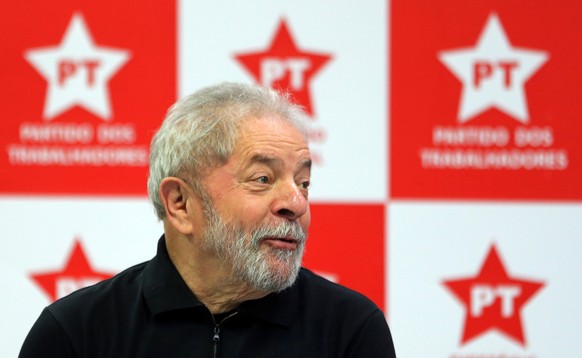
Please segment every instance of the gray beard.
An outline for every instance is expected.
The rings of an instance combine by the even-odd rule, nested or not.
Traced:
[[[214,252],[223,262],[232,264],[232,276],[235,281],[245,284],[257,291],[272,292],[279,292],[293,285],[298,275],[301,265],[307,235],[298,223],[285,220],[277,226],[262,225],[246,233],[243,227],[225,222],[210,202],[203,200],[205,214],[208,225],[203,240],[203,248]],[[261,246],[261,241],[267,237],[292,237],[298,242],[295,250],[280,249],[265,245]]]

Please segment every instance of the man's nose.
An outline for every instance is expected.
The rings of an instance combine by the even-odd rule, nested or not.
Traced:
[[[304,193],[293,180],[288,182],[281,182],[278,189],[275,194],[276,196],[272,205],[272,210],[274,214],[287,219],[292,220],[296,219],[304,215],[308,209],[308,202],[305,191]]]

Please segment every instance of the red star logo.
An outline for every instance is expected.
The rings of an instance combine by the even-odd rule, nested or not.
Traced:
[[[313,115],[313,108],[310,94],[309,85],[311,80],[331,58],[331,55],[302,51],[298,49],[291,35],[285,20],[281,20],[280,24],[269,48],[264,51],[249,53],[235,56],[236,60],[248,70],[255,80],[265,86],[284,92],[289,92],[295,101],[303,106],[309,115]]]
[[[90,265],[84,252],[84,250],[79,239],[75,239],[73,250],[64,269],[40,274],[32,274],[31,277],[44,291],[50,298],[52,302],[69,294],[76,290],[96,283],[112,276],[113,274],[95,271]]]
[[[494,245],[493,244],[480,271],[475,277],[455,280],[444,281],[444,285],[459,299],[466,309],[465,325],[461,345],[466,342],[492,329],[496,329],[525,346],[525,341],[522,327],[520,311],[538,290],[543,286],[543,282],[539,282],[509,277]]]

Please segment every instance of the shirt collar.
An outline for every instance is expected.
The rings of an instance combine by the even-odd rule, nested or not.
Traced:
[[[142,281],[144,297],[151,311],[155,315],[161,313],[175,310],[199,307],[204,307],[203,305],[190,290],[171,261],[167,251],[164,234],[158,241],[157,253],[155,257],[146,265]]]
[[[145,299],[151,311],[155,315],[166,312],[183,309],[194,308],[206,308],[190,290],[171,261],[165,243],[165,235],[158,240],[157,254],[145,267],[142,281]],[[263,298],[244,302],[237,311],[243,315],[252,317],[256,319],[289,327],[298,310],[299,294],[298,281],[295,285],[279,293],[273,293]],[[297,280],[301,281],[302,272]]]

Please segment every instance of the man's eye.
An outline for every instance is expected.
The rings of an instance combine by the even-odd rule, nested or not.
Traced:
[[[269,182],[269,178],[266,176],[261,176],[255,179],[255,181],[256,181],[263,184],[268,184]]]
[[[310,181],[305,181],[300,184],[300,185],[302,189],[308,189],[310,185]]]

